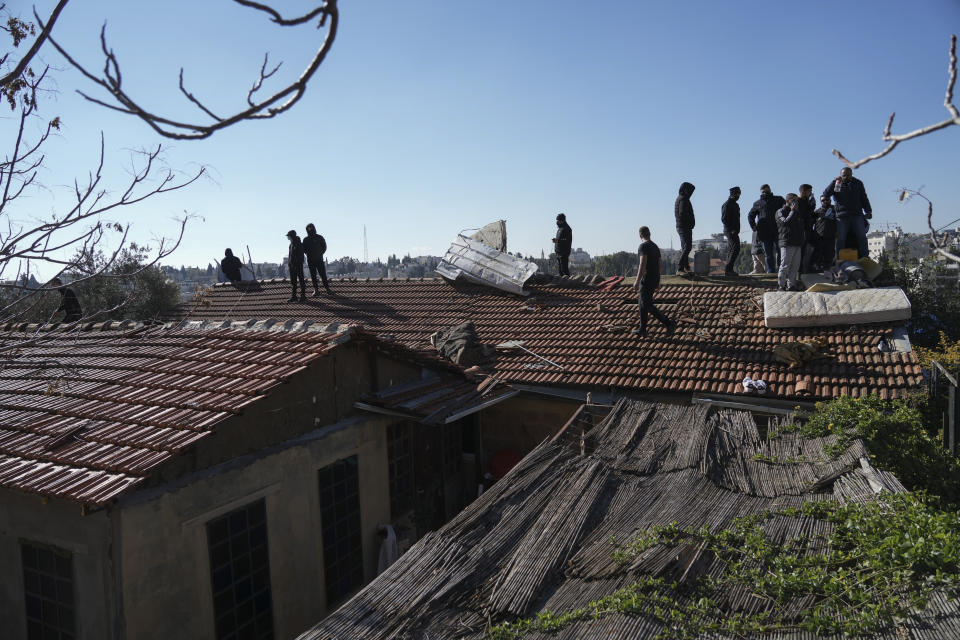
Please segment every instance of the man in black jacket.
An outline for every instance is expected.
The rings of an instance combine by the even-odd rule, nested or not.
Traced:
[[[816,251],[817,241],[814,229],[814,211],[817,206],[812,195],[813,187],[809,184],[801,184],[798,193],[799,199],[798,210],[801,215],[804,232],[804,243],[801,255],[800,273],[810,273],[813,269],[813,258]]]
[[[694,212],[690,198],[696,187],[691,183],[684,181],[679,188],[679,194],[675,202],[675,218],[677,231],[681,241],[681,253],[678,265],[678,273],[690,272],[689,255],[692,248],[692,232],[695,225],[695,219]]]
[[[302,243],[312,281],[314,293],[313,297],[319,297],[318,280],[318,272],[324,286],[328,294],[332,293],[329,285],[325,268],[324,256],[327,246],[324,237],[317,233],[314,224],[310,223],[306,226],[307,235],[302,241]]]
[[[235,256],[230,248],[226,248],[224,257],[221,262],[221,268],[225,276],[233,283],[239,282],[242,280],[241,271],[242,262]]]
[[[721,207],[721,219],[724,233],[728,243],[728,251],[725,276],[737,276],[735,264],[740,252],[740,208],[738,202],[741,192],[739,185],[729,189],[730,195]]]
[[[818,268],[825,269],[833,264],[836,254],[836,239],[837,221],[829,197],[821,195],[821,206],[814,213],[814,229],[816,236],[817,247],[815,261]]]
[[[847,236],[852,233],[857,243],[858,257],[864,257],[869,255],[866,235],[869,224],[867,220],[872,219],[872,208],[861,180],[853,177],[851,168],[845,166],[841,171],[840,176],[831,182],[824,191],[823,195],[834,200],[835,204],[834,209],[837,220],[837,227],[836,248],[837,252],[847,246]]]
[[[566,221],[565,213],[559,213],[556,217],[557,230],[556,235],[553,239],[558,262],[559,275],[564,276],[570,276],[568,263],[572,247],[572,230]]]
[[[761,197],[753,205],[748,215],[748,222],[753,230],[757,232],[757,240],[763,247],[766,265],[768,273],[776,273],[780,264],[780,254],[778,250],[778,229],[776,219],[777,211],[785,205],[784,198],[774,195],[769,185],[765,184],[761,186]]]
[[[776,220],[778,227],[778,242],[782,256],[778,276],[779,291],[798,291],[803,289],[799,280],[799,273],[804,241],[804,219],[802,213],[801,199],[797,194],[789,193],[786,198],[786,204],[776,213]]]
[[[306,301],[305,288],[305,282],[303,270],[304,264],[304,250],[301,240],[294,230],[290,230],[286,235],[289,241],[288,262],[292,290],[292,294],[288,302],[295,302],[298,300],[297,295],[297,283],[299,280],[300,288],[300,295],[299,299],[302,303]]]

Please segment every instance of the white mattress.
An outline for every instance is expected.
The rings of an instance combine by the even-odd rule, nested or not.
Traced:
[[[844,291],[824,292],[766,292],[763,297],[765,323],[767,327],[795,327],[828,326],[904,320],[911,318],[911,305],[904,291],[898,287],[882,287]]]

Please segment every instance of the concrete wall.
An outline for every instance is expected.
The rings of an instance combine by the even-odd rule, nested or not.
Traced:
[[[569,419],[583,402],[576,400],[572,400],[529,393],[522,393],[483,411],[482,424],[484,455],[485,459],[483,468],[485,471],[491,455],[501,448],[515,449],[524,455],[545,439],[553,436]]]
[[[278,451],[206,470],[184,480],[180,488],[143,493],[121,504],[122,570],[127,638],[214,637],[214,622],[206,528],[206,522],[261,498],[265,500],[268,528],[268,543],[275,636],[290,639],[311,626],[327,614],[324,580],[318,469],[350,455],[358,455],[365,580],[374,578],[379,551],[376,525],[389,522],[390,512],[387,464],[386,418],[362,417],[337,426],[323,428]]]
[[[0,491],[0,601],[0,636],[7,640],[20,640],[26,638],[24,587],[20,547],[21,540],[60,548],[72,552],[76,630],[81,640],[123,638],[121,621],[115,613],[119,610],[117,576],[111,554],[116,535],[116,522],[106,510],[84,515],[79,504],[57,500],[45,500],[39,496],[4,489]]]

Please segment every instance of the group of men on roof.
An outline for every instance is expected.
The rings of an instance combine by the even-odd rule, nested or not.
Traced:
[[[760,197],[748,212],[748,221],[753,232],[754,273],[778,273],[778,285],[781,290],[800,289],[799,273],[826,268],[834,263],[841,249],[848,248],[856,249],[859,258],[868,256],[867,237],[872,210],[863,182],[854,177],[852,169],[844,166],[839,176],[832,180],[820,196],[820,207],[816,208],[812,185],[801,184],[797,193],[789,193],[785,198],[774,194],[768,184],[761,185]],[[681,251],[678,273],[690,272],[689,257],[695,218],[690,198],[696,188],[692,183],[682,182],[675,204],[675,216],[677,231],[681,241]],[[725,275],[736,276],[735,264],[740,254],[740,186],[730,187],[728,198],[721,207],[721,220],[728,243],[728,251]]]
[[[288,264],[292,291],[288,302],[306,302],[306,287],[304,273],[304,264],[305,260],[311,276],[313,287],[313,297],[320,296],[318,276],[328,294],[332,294],[325,267],[324,255],[327,249],[326,241],[322,235],[318,234],[313,222],[306,225],[306,236],[302,240],[293,228],[285,234],[289,242],[288,253]],[[241,270],[242,262],[233,253],[228,247],[220,264],[224,274],[230,281],[236,283],[242,280]],[[299,298],[297,294],[298,281],[300,292]]]

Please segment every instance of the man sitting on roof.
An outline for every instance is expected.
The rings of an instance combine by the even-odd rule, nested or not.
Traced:
[[[239,258],[235,256],[230,248],[226,248],[224,257],[221,262],[221,268],[225,276],[232,282],[236,283],[242,281],[241,272],[241,268],[242,264]]]

